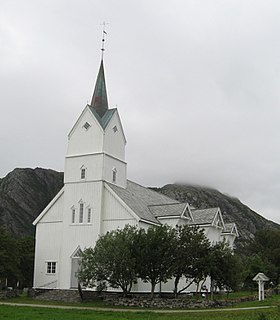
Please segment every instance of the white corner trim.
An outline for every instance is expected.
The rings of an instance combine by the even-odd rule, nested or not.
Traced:
[[[58,193],[51,201],[46,207],[33,222],[32,224],[35,225],[39,222],[42,218],[56,202],[61,196],[64,192],[64,185],[63,187]]]

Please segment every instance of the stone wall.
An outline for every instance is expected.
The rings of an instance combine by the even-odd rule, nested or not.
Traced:
[[[172,299],[156,298],[152,300],[148,298],[118,298],[120,299],[106,297],[104,300],[106,304],[114,306],[122,306],[146,308],[161,308],[170,309],[177,308],[181,309],[194,308],[219,307],[232,306],[234,302],[230,301],[222,301],[200,300],[178,299]]]
[[[0,300],[3,299],[14,298],[19,296],[20,295],[20,291],[16,289],[11,289],[13,290],[0,290]]]
[[[90,291],[86,290],[82,292],[83,299],[82,300],[78,290],[69,290],[47,289],[30,289],[28,295],[38,300],[57,301],[75,303],[89,301],[103,300],[105,304],[112,306],[147,308],[164,308],[168,309],[177,308],[205,308],[210,307],[210,308],[230,306],[240,302],[246,301],[257,300],[256,296],[243,297],[241,298],[230,300],[224,299],[218,300],[220,299],[211,300],[207,297],[200,299],[193,298],[182,294],[178,299],[174,299],[172,295],[168,294],[155,297],[152,301],[149,294],[131,294],[127,297],[123,297],[121,293],[105,292],[100,293],[96,291]]]
[[[28,296],[39,300],[52,301],[57,301],[74,303],[81,302],[81,298],[79,293],[78,290],[69,290],[49,289],[30,289],[28,292]]]
[[[164,308],[168,309],[177,308],[210,308],[231,306],[235,304],[240,302],[257,300],[257,296],[251,296],[234,299],[226,300],[228,299],[220,300],[209,300],[208,298],[198,299],[188,297],[184,295],[176,299],[169,297],[158,297],[152,300],[148,296],[140,295],[131,295],[128,299],[120,296],[106,295],[103,298],[106,304],[114,306],[129,307],[152,308]]]

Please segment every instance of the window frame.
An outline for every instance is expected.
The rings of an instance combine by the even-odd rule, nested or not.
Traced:
[[[85,223],[84,222],[84,204],[85,203],[81,202],[79,204],[79,224]]]
[[[49,275],[53,275],[57,273],[57,262],[55,261],[46,261],[46,274]]]
[[[92,209],[93,208],[89,207],[87,209],[87,222],[89,225],[92,221]]]
[[[83,126],[83,128],[87,131],[91,126],[91,124],[90,123],[86,121]]]
[[[86,178],[86,169],[83,165],[80,169],[80,178],[81,180],[85,180]]]
[[[77,208],[73,207],[71,209],[71,223],[74,224],[75,224],[76,218],[76,209]]]
[[[117,182],[117,170],[118,169],[114,168],[112,170],[112,182],[115,183]]]

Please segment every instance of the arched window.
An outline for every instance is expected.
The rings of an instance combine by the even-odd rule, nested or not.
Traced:
[[[112,182],[115,183],[116,183],[117,177],[117,169],[115,168],[113,168],[112,173]]]
[[[73,206],[71,209],[71,215],[72,213],[71,217],[71,221],[73,225],[75,223],[76,215],[76,210]]]
[[[83,223],[84,219],[84,204],[85,203],[81,202],[79,204],[79,223]]]
[[[91,223],[91,222],[92,216],[91,218],[92,212],[92,210],[89,206],[87,209],[87,223]]]
[[[80,177],[81,179],[85,179],[86,177],[86,169],[83,165],[80,170]]]

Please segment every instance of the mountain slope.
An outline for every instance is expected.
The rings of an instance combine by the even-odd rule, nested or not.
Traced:
[[[236,198],[223,194],[217,190],[205,187],[177,184],[168,184],[161,188],[153,189],[172,198],[182,202],[187,202],[192,206],[197,208],[220,207],[225,222],[235,222],[237,226],[240,236],[240,241],[246,240],[252,238],[257,230],[275,228],[279,229],[280,225],[266,219],[245,205]]]
[[[20,237],[29,236],[34,234],[34,228],[32,223],[35,219],[63,186],[63,173],[48,169],[37,168],[35,169],[16,169],[11,172],[4,178],[0,179],[0,225],[5,226],[16,237]],[[221,208],[225,222],[236,222],[240,236],[239,242],[246,241],[246,239],[252,238],[257,230],[269,228],[280,228],[279,225],[262,217],[235,198],[223,194],[216,190],[204,187],[175,184],[169,184],[161,188],[153,188],[153,189],[179,201],[188,203],[196,208],[219,207]]]
[[[63,186],[63,173],[59,173],[55,171],[40,168],[32,169],[16,169],[11,172],[5,177],[0,180],[0,224],[8,229],[16,237],[30,236],[35,232],[32,223],[38,215]]]

